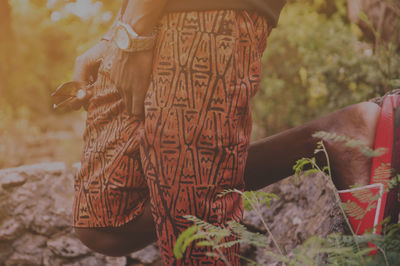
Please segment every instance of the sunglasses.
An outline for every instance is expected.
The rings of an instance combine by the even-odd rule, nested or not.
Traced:
[[[74,100],[81,100],[85,98],[87,93],[85,91],[94,85],[91,85],[85,86],[78,82],[74,81],[69,81],[71,82],[66,82],[57,87],[55,91],[51,94],[51,96],[53,100],[53,109],[57,109],[61,107],[66,105]]]

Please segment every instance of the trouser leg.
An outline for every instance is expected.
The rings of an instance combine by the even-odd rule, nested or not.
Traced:
[[[173,254],[173,247],[179,234],[191,224],[183,215],[193,215],[214,225],[226,226],[229,221],[241,222],[243,209],[240,194],[234,193],[218,198],[219,193],[226,189],[244,189],[243,174],[246,160],[251,128],[251,114],[248,102],[256,92],[260,81],[261,58],[268,32],[268,26],[265,18],[244,11],[223,10],[215,11],[176,13],[167,14],[162,20],[159,40],[156,47],[155,59],[152,82],[147,94],[145,105],[146,113],[142,149],[143,167],[148,183],[160,250],[166,264],[198,265],[207,263],[226,265],[223,261],[206,255],[212,248],[190,245],[182,260],[177,261]],[[236,244],[221,250],[226,259],[236,266],[240,263],[238,258],[239,246]],[[223,241],[235,240],[234,235]]]

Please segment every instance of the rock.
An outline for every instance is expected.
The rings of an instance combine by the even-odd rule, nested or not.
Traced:
[[[106,257],[105,260],[106,265],[121,266],[125,266],[127,263],[127,258],[125,257]]]
[[[35,214],[30,225],[31,230],[41,234],[45,234],[49,236],[70,227],[71,226],[73,191],[73,183],[72,176],[68,175],[62,176],[56,179],[51,176],[47,176],[37,187],[37,191],[41,193],[41,198],[43,199],[34,209]]]
[[[51,250],[47,249],[43,252],[43,265],[46,266],[62,266],[64,263],[64,259],[59,257],[55,255],[54,254]]]
[[[13,179],[13,185],[0,186],[0,265],[68,265],[127,265],[127,257],[115,258],[107,257],[93,252],[83,245],[72,233],[71,226],[73,195],[73,173],[77,169],[68,169],[64,163],[47,163],[0,170],[0,176],[1,184],[11,184]],[[16,186],[18,180],[25,181]]]
[[[29,233],[25,233],[22,237],[18,239],[12,244],[14,252],[10,258],[6,261],[5,265],[9,266],[12,265],[42,265],[43,257],[43,253],[45,249],[46,237]]]
[[[103,266],[113,265],[111,264],[106,264],[103,258],[100,258],[96,256],[88,256],[72,263],[71,262],[69,263],[61,264],[64,266],[100,266],[105,265]]]
[[[47,238],[43,236],[38,235],[29,233],[26,233],[20,238],[16,240],[13,244],[14,249],[19,253],[22,254],[37,255],[42,254],[43,250],[45,247]]]
[[[0,170],[0,180],[4,179],[7,175],[14,175],[16,174],[31,180],[38,180],[47,174],[54,176],[58,176],[64,173],[68,170],[64,162],[56,162],[54,163],[45,163],[30,165],[22,166],[14,168],[4,169]]]
[[[0,179],[0,183],[3,189],[10,189],[10,188],[19,186],[23,185],[26,181],[26,179],[22,176],[19,175],[15,173],[13,173],[3,177]]]
[[[30,228],[33,232],[44,235],[50,236],[69,226],[69,221],[64,220],[60,220],[58,216],[51,213],[48,215],[43,215],[33,217],[32,224],[31,222]]]
[[[130,255],[131,258],[141,262],[142,263],[147,264],[151,264],[155,262],[161,258],[158,248],[156,244],[152,244],[141,250],[133,253],[131,254]]]
[[[286,251],[290,252],[297,246],[313,235],[325,236],[334,232],[346,232],[344,219],[340,212],[334,193],[327,178],[322,175],[312,175],[304,179],[300,184],[296,185],[291,177],[263,189],[268,192],[277,194],[280,199],[272,203],[271,207],[263,206],[261,210],[262,215],[279,245],[285,247]],[[259,231],[266,231],[260,220],[253,211],[245,214],[245,222],[255,226]],[[263,249],[257,249],[252,256],[257,262],[263,265],[268,263],[272,260],[265,256]]]
[[[23,231],[23,227],[22,224],[15,219],[13,217],[2,224],[0,228],[0,241],[4,241],[16,239],[22,232]]]
[[[131,254],[127,257],[112,258],[93,252],[83,245],[75,236],[72,231],[71,225],[73,194],[73,173],[77,171],[78,165],[71,169],[67,168],[64,163],[47,163],[8,169],[0,170],[0,182],[6,186],[0,185],[0,265],[90,266],[115,265],[162,265],[161,258],[156,245],[151,245],[140,251]],[[290,178],[264,189],[279,196],[280,200],[273,200],[271,207],[262,206],[261,213],[278,242],[286,246],[288,253],[310,236],[315,234],[324,236],[332,232],[343,232],[343,219],[334,198],[332,190],[323,176],[309,176],[301,184],[295,184]],[[272,261],[263,254],[263,250],[243,245],[241,250],[245,256],[267,265]],[[245,221],[254,230],[266,233],[265,229],[254,212],[245,213]]]
[[[42,265],[41,255],[39,254],[33,255],[35,254],[24,254],[14,253],[5,263],[6,266],[22,266],[26,265],[33,266],[38,266]]]
[[[47,242],[47,247],[56,255],[65,258],[75,258],[86,255],[90,252],[88,248],[81,243],[78,239],[74,238],[70,236],[64,235],[48,241]]]
[[[14,251],[12,247],[11,247],[9,243],[1,243],[0,241],[0,265],[4,264],[7,259],[11,256]]]

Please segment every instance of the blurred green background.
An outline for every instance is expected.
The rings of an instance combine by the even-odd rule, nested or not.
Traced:
[[[122,1],[71,0],[0,0],[0,168],[45,161],[64,161],[70,164],[79,161],[82,143],[81,138],[84,126],[85,112],[55,112],[52,108],[50,93],[62,82],[71,80],[75,58],[99,40],[110,25]],[[263,60],[263,78],[260,90],[253,101],[254,122],[253,139],[269,135],[294,126],[341,107],[382,95],[399,84],[400,60],[395,43],[383,44],[374,29],[374,22],[363,17],[365,28],[349,21],[347,0],[308,0],[296,1],[292,0],[284,9],[277,29],[271,34]]]

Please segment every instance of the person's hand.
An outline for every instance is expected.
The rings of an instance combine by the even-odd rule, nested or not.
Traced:
[[[110,45],[107,41],[100,41],[83,54],[77,57],[75,63],[75,67],[73,81],[79,85],[82,97],[75,97],[70,101],[68,103],[71,108],[75,110],[79,109],[82,105],[87,110],[88,101],[92,95],[89,85],[94,83],[96,81],[99,67],[104,57],[107,53],[107,51]]]
[[[114,45],[113,45],[108,54],[103,61],[104,66],[110,74],[110,78],[117,88],[124,103],[128,114],[139,119],[143,119],[144,115],[144,99],[150,82],[150,78],[152,71],[152,67],[153,51],[129,52],[124,52]]]

